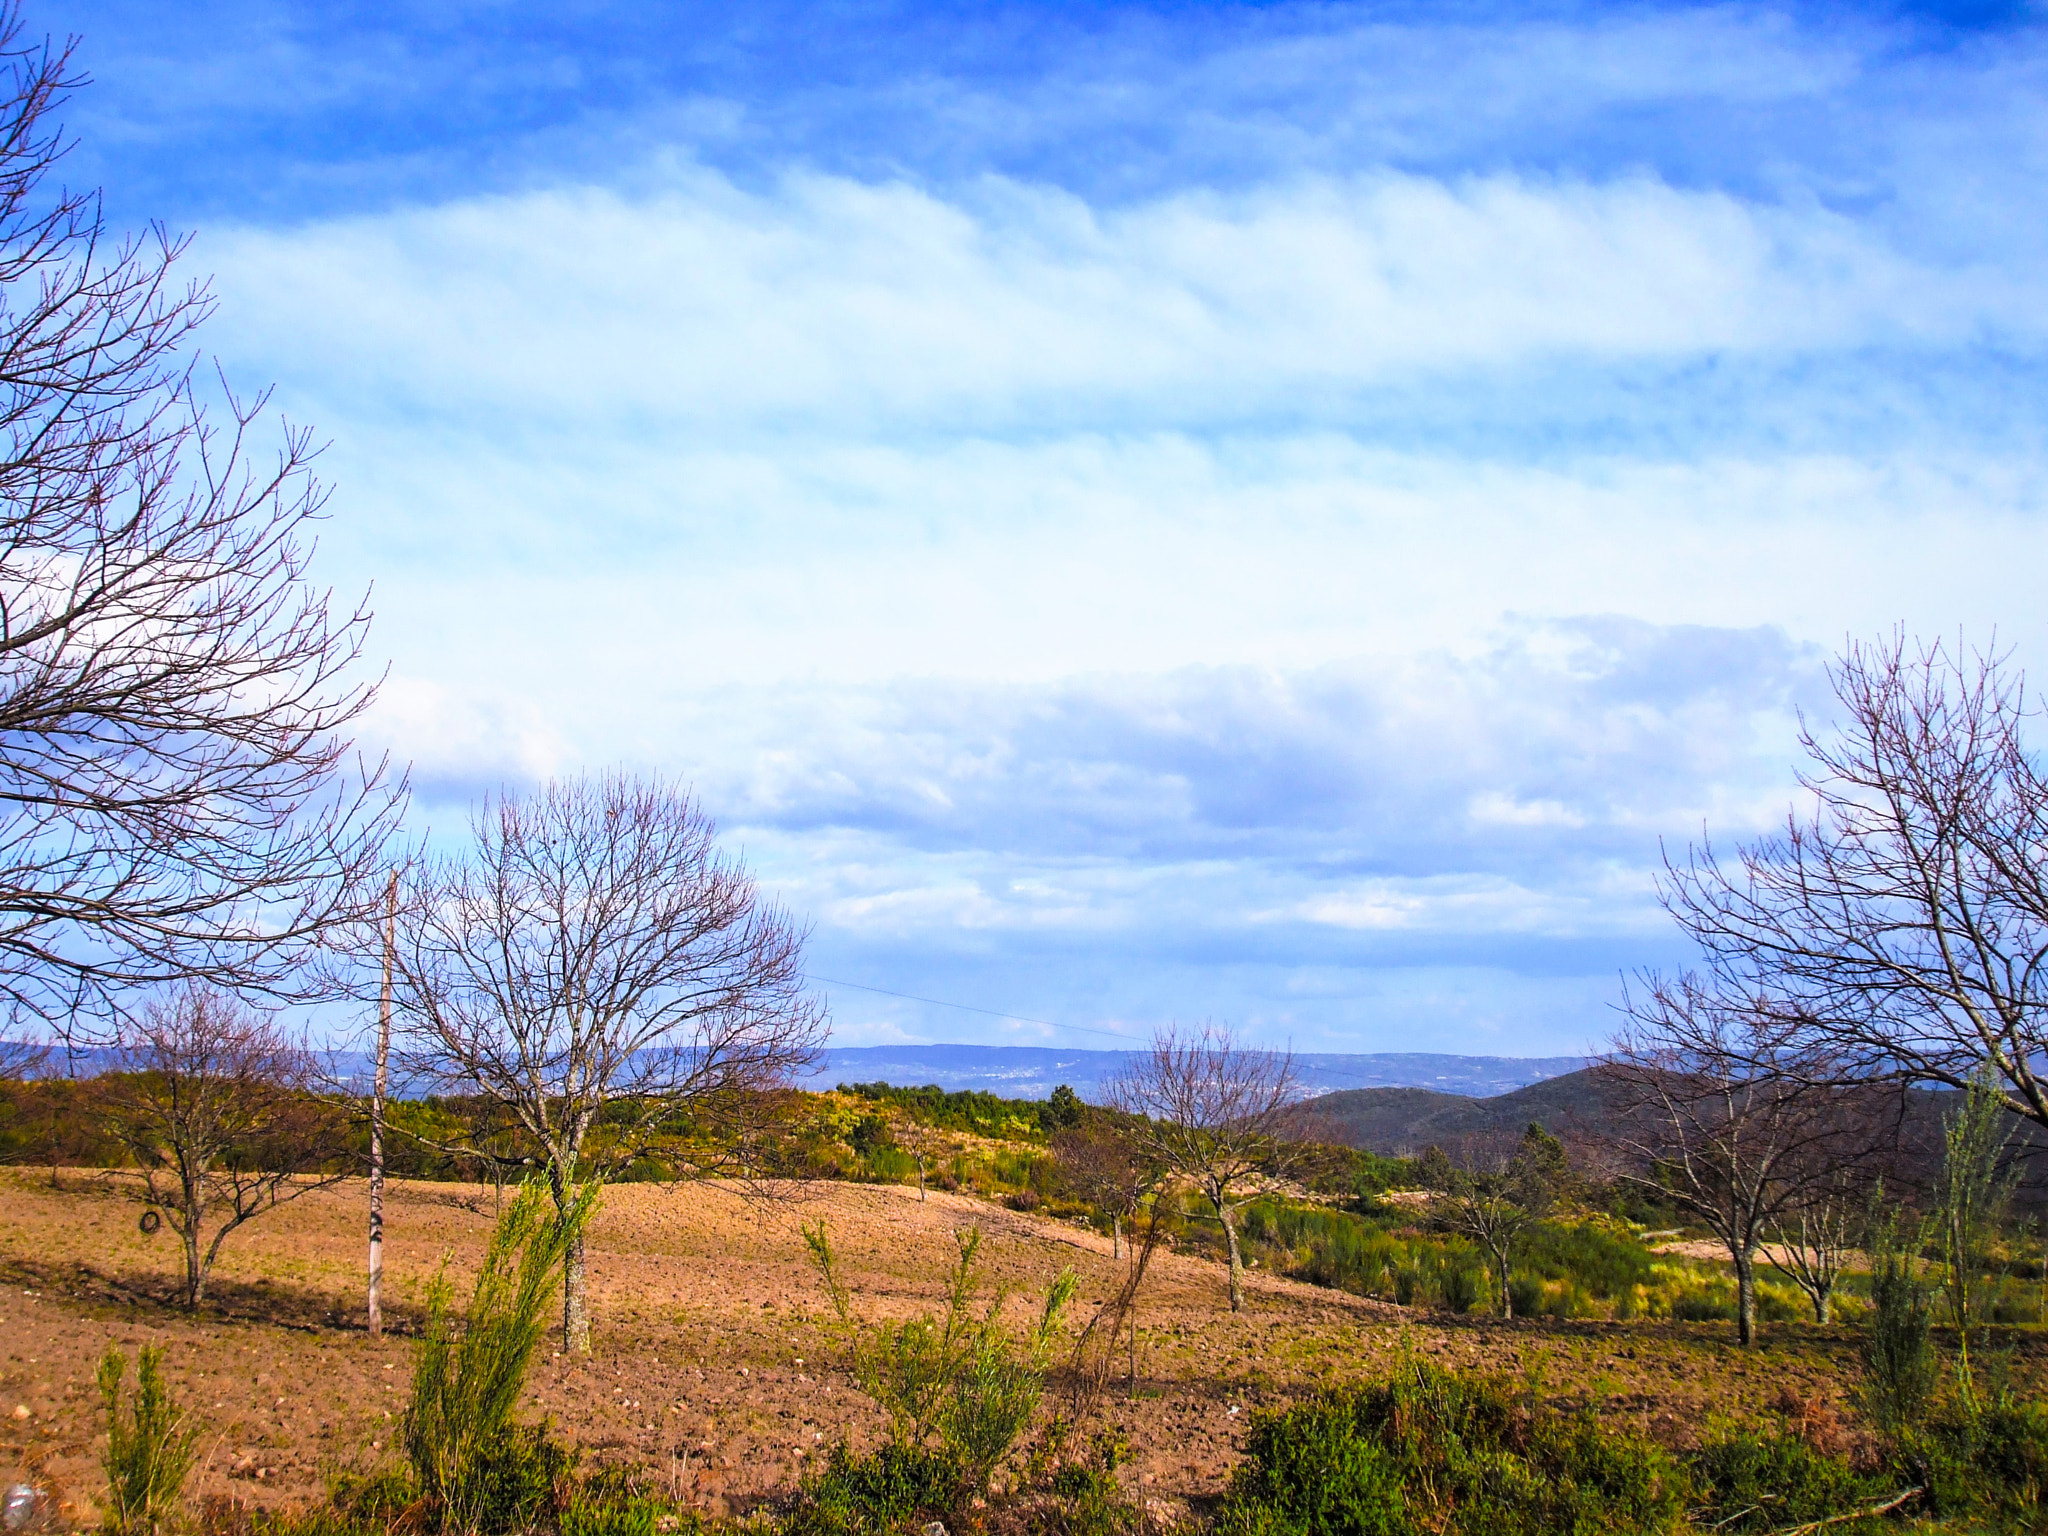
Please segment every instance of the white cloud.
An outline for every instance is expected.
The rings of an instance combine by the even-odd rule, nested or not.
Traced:
[[[210,236],[202,256],[218,270],[236,357],[281,370],[310,350],[333,385],[384,411],[543,424],[543,430],[723,432],[798,418],[891,433],[924,424],[1028,426],[1101,418],[1150,425],[1300,409],[1299,395],[1556,356],[1613,360],[1959,338],[1986,323],[2036,336],[2041,309],[2031,287],[1987,271],[1933,271],[1901,258],[1866,229],[1818,207],[1765,206],[1640,176],[1601,183],[1497,174],[1441,180],[1383,172],[1224,192],[1181,192],[1123,209],[1098,209],[1055,189],[990,179],[950,197],[909,185],[791,172],[766,191],[743,191],[709,170],[680,167],[659,190],[632,195],[598,186],[527,192],[280,230],[243,229]]]

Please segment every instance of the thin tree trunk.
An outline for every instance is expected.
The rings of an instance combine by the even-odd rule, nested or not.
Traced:
[[[926,1176],[925,1159],[921,1154],[917,1159],[918,1179],[921,1203],[927,1202]]]
[[[367,1329],[371,1338],[382,1337],[381,1295],[384,1185],[383,1129],[387,1088],[393,988],[393,958],[397,896],[397,873],[392,872],[388,887],[377,1053],[374,1072],[370,1143]]]
[[[564,1326],[565,1348],[586,1355],[591,1354],[591,1331],[587,1310],[585,1276],[585,1241],[580,1232],[569,1246],[564,1262]]]
[[[199,1217],[188,1202],[183,1234],[186,1264],[185,1305],[188,1310],[196,1311],[202,1303],[205,1283],[205,1276],[200,1249]]]
[[[1738,1342],[1744,1346],[1752,1345],[1755,1339],[1756,1323],[1755,1262],[1753,1252],[1742,1252],[1733,1255],[1738,1291]]]
[[[1499,1276],[1501,1297],[1501,1314],[1504,1319],[1513,1319],[1512,1297],[1509,1285],[1509,1265],[1507,1253],[1503,1250],[1496,1255]]]
[[[1216,1202],[1216,1208],[1226,1234],[1229,1258],[1229,1281],[1230,1305],[1233,1312],[1242,1310],[1244,1305],[1243,1276],[1243,1264],[1239,1239],[1232,1213],[1220,1202]]]
[[[1116,1261],[1123,1260],[1124,1254],[1121,1217],[1112,1213],[1112,1258]]]

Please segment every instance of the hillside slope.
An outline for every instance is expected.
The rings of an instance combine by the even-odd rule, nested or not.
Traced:
[[[1306,1101],[1302,1108],[1319,1138],[1387,1155],[1408,1155],[1431,1145],[1500,1129],[1518,1130],[1534,1121],[1557,1133],[1593,1127],[1612,1112],[1611,1094],[1587,1068],[1495,1096],[1483,1098],[1411,1088],[1373,1088],[1335,1092]]]

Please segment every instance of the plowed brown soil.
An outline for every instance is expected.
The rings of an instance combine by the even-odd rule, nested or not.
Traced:
[[[268,1212],[228,1240],[206,1310],[192,1318],[171,1304],[178,1259],[171,1232],[139,1232],[140,1201],[130,1183],[81,1173],[0,1171],[0,1477],[27,1467],[84,1523],[100,1490],[94,1363],[109,1344],[163,1343],[174,1393],[206,1416],[203,1462],[191,1491],[269,1505],[317,1501],[333,1474],[389,1457],[426,1285],[444,1263],[459,1286],[491,1226],[492,1195],[466,1186],[396,1184],[388,1194],[386,1267],[398,1335],[371,1341],[361,1324],[366,1195],[361,1182],[334,1186]],[[840,1437],[866,1444],[882,1430],[881,1414],[852,1387],[825,1293],[799,1237],[802,1221],[825,1218],[863,1314],[903,1317],[935,1304],[958,1230],[981,1226],[988,1281],[1010,1287],[1017,1324],[1062,1265],[1082,1275],[1077,1325],[1107,1296],[1116,1272],[1105,1238],[954,1195],[881,1186],[813,1185],[796,1201],[760,1203],[726,1187],[629,1185],[608,1190],[589,1245],[596,1350],[586,1358],[545,1353],[529,1387],[530,1405],[590,1459],[630,1459],[650,1467],[709,1510],[734,1511],[789,1494],[807,1464]],[[1545,1391],[1683,1440],[1709,1406],[1761,1406],[1784,1392],[1839,1400],[1854,1347],[1846,1332],[1783,1328],[1761,1350],[1736,1351],[1722,1325],[1514,1323],[1424,1315],[1254,1273],[1246,1311],[1229,1313],[1221,1267],[1207,1260],[1161,1253],[1142,1299],[1136,1400],[1119,1393],[1096,1416],[1129,1439],[1131,1491],[1169,1504],[1220,1492],[1251,1411],[1384,1370],[1403,1349],[1541,1378]]]

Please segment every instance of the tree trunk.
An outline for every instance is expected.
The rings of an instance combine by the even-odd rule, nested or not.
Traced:
[[[382,1337],[381,1294],[385,1172],[383,1146],[393,994],[393,966],[398,876],[394,869],[389,878],[383,950],[383,963],[370,1130],[369,1216],[369,1244],[367,1290],[367,1331],[371,1338]]]
[[[1738,1293],[1737,1322],[1739,1343],[1745,1347],[1754,1343],[1756,1328],[1755,1261],[1753,1251],[1733,1254]]]
[[[206,1203],[200,1189],[188,1177],[182,1180],[181,1197],[182,1219],[180,1223],[186,1261],[185,1304],[187,1310],[197,1311],[202,1301],[205,1285],[206,1256],[202,1253],[201,1238]]]
[[[564,1349],[586,1355],[591,1354],[591,1331],[587,1311],[585,1275],[585,1241],[580,1232],[570,1245],[564,1260]]]
[[[197,1222],[188,1216],[183,1235],[186,1265],[185,1304],[187,1310],[196,1311],[202,1303],[205,1279]]]
[[[1244,1303],[1243,1278],[1243,1265],[1239,1240],[1232,1212],[1220,1202],[1216,1202],[1216,1209],[1226,1234],[1229,1258],[1229,1281],[1230,1305],[1233,1312],[1242,1310]]]
[[[1124,1256],[1121,1217],[1113,1213],[1111,1218],[1112,1230],[1112,1255],[1113,1261],[1121,1261]]]
[[[587,1308],[584,1236],[579,1232],[568,1248],[563,1262],[563,1335],[565,1351],[588,1355],[591,1351],[591,1333]],[[579,1148],[571,1147],[565,1159],[551,1156],[548,1168],[550,1192],[556,1204],[559,1220],[574,1196],[571,1177]]]
[[[1513,1315],[1511,1292],[1509,1286],[1509,1263],[1507,1254],[1504,1250],[1496,1254],[1501,1296],[1501,1314],[1504,1319],[1512,1319]]]
[[[927,1199],[925,1158],[920,1154],[917,1159],[918,1179],[921,1203],[925,1203]]]
[[[1829,1283],[1816,1287],[1812,1298],[1818,1324],[1825,1325],[1831,1321],[1832,1297],[1833,1285]]]

